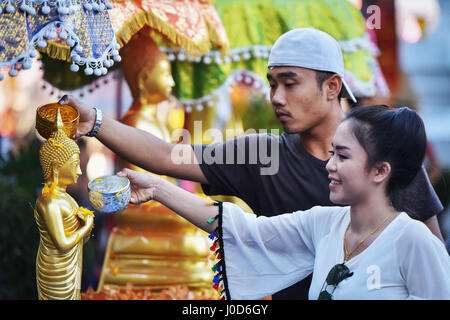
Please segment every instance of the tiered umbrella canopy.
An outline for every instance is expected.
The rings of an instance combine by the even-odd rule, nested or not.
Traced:
[[[32,61],[37,55],[36,48],[56,58],[72,62],[70,69],[75,72],[79,70],[80,66],[84,66],[84,72],[88,75],[94,74],[98,76],[106,74],[108,68],[112,66],[115,61],[121,61],[118,50],[120,47],[116,41],[107,10],[112,8],[112,4],[107,0],[58,0],[54,1],[48,0],[0,0],[0,79],[4,78],[5,69],[12,78],[17,75],[19,70],[31,68]]]

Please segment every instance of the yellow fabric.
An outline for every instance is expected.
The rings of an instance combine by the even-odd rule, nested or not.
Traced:
[[[208,38],[204,38],[201,42],[197,43],[191,39],[177,32],[171,25],[164,22],[152,13],[146,12],[141,12],[133,16],[131,20],[126,22],[116,33],[117,40],[122,48],[131,38],[135,34],[146,25],[147,25],[160,33],[153,32],[153,36],[156,42],[169,47],[177,47],[185,49],[189,53],[195,54],[204,53],[212,48],[211,43],[218,43],[224,46],[229,45],[225,42],[223,42],[212,32],[210,33]],[[168,40],[173,43],[167,43]],[[211,31],[209,27],[207,31]]]

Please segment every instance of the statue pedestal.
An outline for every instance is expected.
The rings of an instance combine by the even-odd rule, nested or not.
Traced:
[[[104,263],[99,285],[99,290],[106,285],[124,287],[131,282],[135,288],[145,288],[155,292],[165,289],[171,286],[185,286],[194,291],[199,290],[210,289],[213,274],[210,270],[211,264],[209,259],[210,253],[209,248],[210,244],[206,233],[197,228],[186,220],[180,217],[166,207],[156,202],[151,202],[138,206],[131,205],[127,209],[115,215],[117,227],[112,231],[104,259]]]

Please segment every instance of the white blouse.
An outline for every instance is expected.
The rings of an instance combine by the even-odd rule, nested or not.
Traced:
[[[268,296],[301,280],[313,272],[312,282],[309,293],[309,299],[317,299],[328,273],[334,265],[342,263],[344,258],[343,245],[343,237],[350,220],[350,207],[314,207],[309,210],[269,217],[259,217],[245,212],[232,203],[223,203],[222,215],[219,219],[219,232],[222,237],[222,275],[224,279],[226,298],[237,299],[258,299]],[[412,219],[405,213],[400,213],[365,250],[345,263],[354,275],[339,283],[333,294],[333,299],[450,299],[450,258],[442,242],[421,222]]]

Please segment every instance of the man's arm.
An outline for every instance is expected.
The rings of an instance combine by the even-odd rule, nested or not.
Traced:
[[[425,221],[424,222],[425,224],[435,236],[443,242],[445,242],[443,237],[441,233],[437,217],[435,214],[434,216],[433,216]]]
[[[443,207],[432,185],[431,184],[425,169],[422,165],[422,167],[409,186],[404,191],[397,201],[398,201],[397,206],[402,210],[409,213],[412,217],[425,223],[432,233],[442,241],[444,242],[437,219],[437,215],[442,212]]]
[[[124,124],[104,114],[100,129],[96,136],[98,140],[124,160],[153,173],[170,176],[175,178],[196,181],[207,185],[208,181],[201,170],[192,147],[188,145],[173,144],[162,140],[147,132]],[[85,135],[91,131],[94,125],[96,119],[95,110],[70,95],[66,95],[58,102],[61,104],[67,104],[76,108],[80,114],[80,120],[76,135],[72,138],[78,138]],[[172,160],[173,151],[176,146],[176,154],[183,153],[183,159],[190,159],[189,163],[185,163],[178,164]]]

